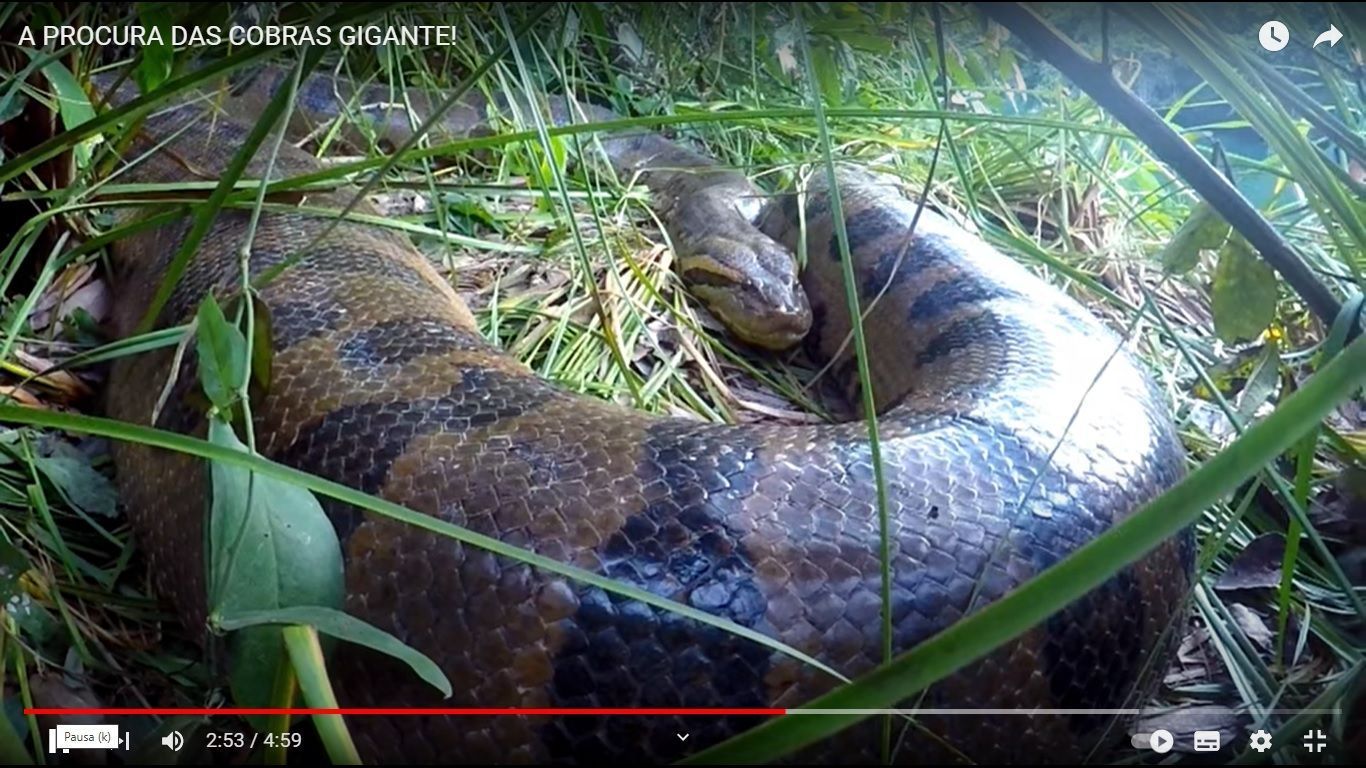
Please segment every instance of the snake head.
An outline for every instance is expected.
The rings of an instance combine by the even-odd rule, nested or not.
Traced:
[[[751,230],[702,238],[680,261],[681,276],[686,286],[728,330],[744,342],[766,349],[783,350],[793,347],[805,337],[810,328],[812,319],[809,303],[798,279],[796,261],[788,250],[757,230]]]

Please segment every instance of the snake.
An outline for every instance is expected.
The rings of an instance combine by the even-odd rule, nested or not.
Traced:
[[[245,261],[253,278],[270,273],[252,298],[268,318],[269,384],[251,402],[256,451],[263,457],[672,602],[653,604],[328,497],[319,499],[342,547],[345,610],[430,658],[452,682],[447,698],[393,656],[339,642],[327,661],[338,701],[345,707],[657,708],[659,716],[461,715],[351,717],[347,722],[359,754],[374,762],[585,763],[607,758],[673,763],[763,723],[744,709],[800,707],[882,667],[888,648],[901,655],[1013,591],[1149,503],[1185,476],[1185,453],[1155,377],[1119,334],[1062,289],[870,165],[832,160],[786,190],[768,191],[739,171],[658,130],[589,128],[577,138],[625,184],[642,184],[668,238],[682,286],[742,344],[760,352],[800,348],[824,365],[859,415],[815,423],[725,422],[649,412],[547,379],[482,334],[472,309],[403,231],[375,224],[383,215],[350,180],[260,210],[219,209],[155,320],[156,329],[192,322],[204,295],[233,296]],[[1083,759],[1114,738],[1114,722],[1090,709],[1135,706],[1146,693],[1192,577],[1190,532],[1168,539],[1035,627],[912,696],[891,720],[898,761],[1049,762]],[[227,170],[280,88],[293,89],[284,130],[306,139],[324,132],[368,152],[409,144],[425,119],[432,144],[495,134],[510,124],[568,126],[620,118],[613,110],[571,97],[468,90],[439,114],[441,92],[369,82],[319,69],[296,82],[290,66],[246,67],[247,78],[212,80],[142,117],[118,164],[121,183],[215,181]],[[158,593],[188,628],[205,627],[208,462],[184,452],[121,440],[112,448],[119,492]],[[111,418],[202,437],[207,420],[193,346],[130,354],[111,365],[106,406]],[[110,244],[114,334],[132,336],[194,224],[184,216],[153,222]],[[794,750],[789,759],[838,763],[878,762],[885,719],[869,717]],[[301,141],[263,141],[241,178],[283,180],[319,172],[324,162]],[[137,88],[103,79],[91,87],[109,107],[137,98]],[[850,299],[857,299],[866,354],[859,358]],[[730,715],[689,715],[682,708],[726,708]],[[1057,712],[1005,717],[991,709]]]

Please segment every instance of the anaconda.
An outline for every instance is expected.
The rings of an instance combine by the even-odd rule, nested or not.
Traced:
[[[239,250],[248,247],[253,276],[290,261],[259,293],[270,319],[273,359],[269,387],[252,406],[257,447],[263,456],[730,620],[806,653],[853,679],[883,661],[880,523],[868,425],[862,420],[818,425],[722,424],[655,415],[573,392],[540,377],[482,336],[469,309],[408,239],[395,230],[272,207],[253,222],[250,210],[220,211],[160,316],[158,327],[189,321],[207,290],[229,295],[239,283]],[[1185,458],[1159,390],[1123,341],[1070,297],[878,175],[841,166],[836,178],[866,339],[885,479],[893,650],[906,651],[1057,562],[1180,480]],[[344,549],[346,610],[431,657],[455,686],[446,701],[405,666],[348,644],[338,647],[330,666],[342,705],[369,707],[796,707],[839,685],[831,676],[752,640],[327,499],[323,501]],[[824,170],[802,190],[767,196],[745,177],[655,132],[599,135],[599,148],[624,179],[641,173],[680,257],[684,281],[742,336],[771,347],[802,337],[858,399],[840,242]],[[907,703],[920,707],[1078,709],[1132,705],[1190,580],[1191,540],[1177,537],[1046,622]],[[348,723],[365,758],[385,762],[586,762],[608,758],[669,762],[758,724],[757,717],[526,717],[355,717]],[[114,449],[121,493],[159,589],[190,628],[205,623],[204,533],[207,467],[198,458],[123,442]],[[122,181],[214,180],[226,168],[285,71],[269,69],[228,102],[198,98],[156,111],[141,126]],[[897,723],[898,759],[1052,762],[1084,758],[1110,721],[1103,717],[928,716]],[[149,425],[167,380],[174,379],[154,426],[203,435],[192,348],[177,369],[172,349],[118,361],[108,383],[110,416]],[[187,219],[139,232],[112,245],[117,333],[131,332],[191,226]],[[800,759],[840,763],[878,760],[879,722],[871,718],[797,754]],[[355,87],[321,74],[303,82],[296,104],[307,128],[342,110]],[[246,178],[289,178],[321,167],[310,152],[267,142],[248,166]],[[489,102],[471,95],[443,119],[434,140],[492,130]],[[364,110],[374,131],[402,141],[412,129],[408,113]],[[560,98],[547,113],[553,124],[607,115]],[[308,206],[342,210],[356,189],[308,193]],[[393,104],[387,87],[352,103]],[[434,101],[408,93],[420,119]],[[800,284],[792,254],[806,248]]]

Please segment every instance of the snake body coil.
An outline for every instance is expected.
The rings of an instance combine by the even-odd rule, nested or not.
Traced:
[[[468,309],[404,237],[392,230],[272,208],[254,225],[249,260],[255,275],[310,247],[260,293],[270,317],[274,357],[269,390],[253,405],[258,449],[272,459],[734,621],[803,651],[853,679],[882,660],[879,516],[867,425],[862,421],[817,426],[727,425],[653,416],[564,390],[538,377],[482,338]],[[1184,457],[1158,392],[1114,336],[1067,297],[964,231],[870,175],[841,171],[841,200],[867,337],[889,511],[893,640],[899,654],[1063,558],[1180,479]],[[829,675],[751,641],[342,504],[324,501],[344,549],[347,611],[396,635],[437,662],[455,687],[446,701],[398,662],[343,644],[331,664],[345,706],[612,707],[795,707],[838,685]],[[652,134],[602,139],[616,168],[644,170],[682,260],[739,254],[720,268],[698,261],[699,278],[741,264],[736,290],[783,305],[759,336],[800,334],[857,393],[840,254],[823,170],[803,196],[782,195],[764,208],[738,199],[755,191],[746,181]],[[1189,582],[1190,540],[1169,543],[1022,638],[937,685],[909,707],[1063,708],[1137,706],[1133,694]],[[354,718],[348,723],[365,758],[386,761],[671,761],[757,724],[757,718],[525,718]],[[121,443],[115,453],[123,496],[160,588],[192,628],[206,619],[203,542],[207,468],[192,456]],[[1106,722],[1102,718],[941,716],[896,731],[903,759],[963,755],[994,762],[1083,758]],[[244,140],[251,108],[212,113],[211,101],[158,110],[142,125],[124,181],[216,180]],[[150,424],[165,381],[179,373],[155,426],[203,435],[192,358],[176,370],[171,349],[119,361],[109,384],[112,417]],[[187,219],[136,233],[113,246],[118,331],[131,332],[191,225]],[[221,211],[157,323],[188,322],[205,292],[234,289],[251,212]],[[800,758],[837,762],[877,760],[880,728],[872,718],[800,753]],[[805,233],[804,299],[792,299],[771,256],[796,252]],[[315,77],[300,90],[300,111],[336,109],[343,85]],[[319,162],[285,143],[273,166],[273,179],[315,171]],[[470,98],[443,126],[455,136],[487,123],[483,102]],[[355,190],[309,194],[308,205],[342,209]],[[269,150],[261,150],[245,177],[265,178]]]

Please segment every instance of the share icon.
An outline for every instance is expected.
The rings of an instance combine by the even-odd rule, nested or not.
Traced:
[[[1342,39],[1343,33],[1334,25],[1330,24],[1330,29],[1318,35],[1312,47],[1316,48],[1322,43],[1326,42],[1333,48],[1338,41]]]

